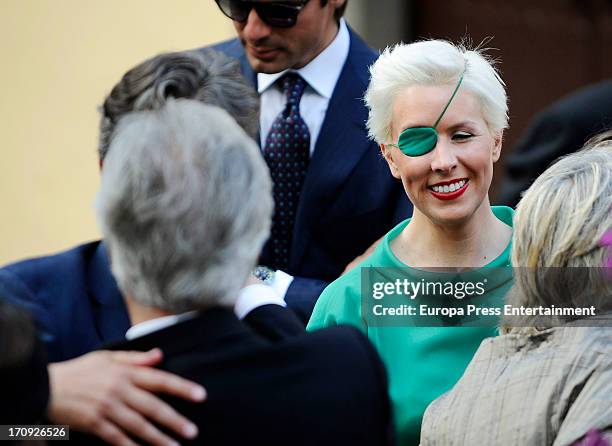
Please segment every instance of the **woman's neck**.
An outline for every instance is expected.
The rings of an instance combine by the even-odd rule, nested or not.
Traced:
[[[452,226],[439,224],[431,220],[416,209],[412,219],[400,235],[391,242],[391,249],[402,262],[409,266],[425,268],[430,267],[467,267],[474,268],[483,266],[489,263],[503,252],[509,241],[512,232],[511,228],[499,220],[493,213],[487,199],[467,221]]]

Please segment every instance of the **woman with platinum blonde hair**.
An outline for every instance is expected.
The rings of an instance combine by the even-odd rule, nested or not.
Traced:
[[[378,144],[393,176],[401,182],[414,207],[413,217],[399,224],[384,237],[371,255],[355,268],[331,284],[319,298],[309,325],[310,330],[337,324],[351,324],[365,332],[381,354],[387,366],[399,444],[418,444],[422,414],[429,403],[451,387],[459,379],[482,339],[496,334],[495,326],[465,327],[467,320],[438,318],[428,322],[404,315],[399,319],[392,316],[372,317],[362,293],[362,283],[373,268],[396,269],[402,277],[415,278],[429,272],[435,274],[438,281],[453,281],[456,276],[447,271],[466,271],[488,276],[492,268],[505,268],[503,274],[488,278],[490,286],[496,290],[492,305],[499,305],[512,280],[509,257],[513,212],[509,207],[490,207],[488,194],[493,172],[493,164],[499,159],[504,131],[508,123],[505,85],[491,63],[480,50],[471,50],[439,39],[399,45],[385,50],[371,68],[371,81],[365,96],[369,112],[368,126],[370,135]],[[414,293],[408,303],[417,304],[433,303],[424,293]],[[447,297],[447,304],[451,306],[461,295]]]
[[[597,315],[586,317],[564,316],[549,320],[548,328],[536,327],[528,317],[503,322],[503,335],[483,341],[463,376],[452,390],[432,403],[425,412],[421,440],[422,445],[464,445],[518,444],[532,445],[609,444],[612,438],[612,278],[606,265],[612,253],[604,240],[612,229],[612,140],[604,141],[600,139],[587,143],[584,150],[562,158],[546,170],[527,191],[518,205],[513,239],[512,260],[517,267],[515,287],[508,302],[514,306],[579,308],[594,306]],[[612,139],[612,131],[604,136]]]

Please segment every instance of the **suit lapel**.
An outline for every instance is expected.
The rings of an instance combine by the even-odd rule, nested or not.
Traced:
[[[309,229],[320,216],[334,201],[328,197],[338,196],[335,192],[340,188],[360,160],[372,146],[365,130],[365,123],[367,119],[367,111],[362,102],[363,95],[367,86],[368,76],[367,66],[375,60],[375,54],[351,31],[351,44],[348,57],[332,95],[307,173],[302,191],[295,222],[290,267],[291,269],[296,268],[310,237]]]

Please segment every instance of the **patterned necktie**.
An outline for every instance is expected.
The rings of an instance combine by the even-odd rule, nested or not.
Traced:
[[[272,225],[270,243],[275,264],[269,266],[279,269],[286,269],[289,262],[290,250],[294,224],[299,198],[308,165],[310,145],[310,133],[299,112],[299,103],[307,83],[296,73],[289,73],[280,80],[286,99],[285,109],[277,116],[267,136],[263,153],[269,167],[274,186],[273,191],[275,210]]]

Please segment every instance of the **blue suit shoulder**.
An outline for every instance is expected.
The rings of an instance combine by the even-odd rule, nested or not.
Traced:
[[[362,40],[360,36],[349,28],[351,44],[349,55],[347,62],[359,65],[358,69],[354,73],[357,78],[367,86],[369,83],[369,69],[364,69],[363,65],[368,67],[374,63],[379,56],[378,52],[368,46],[366,42]]]
[[[349,31],[351,44],[351,52],[353,57],[363,58],[371,63],[378,58],[378,52],[367,45],[359,35],[349,27]],[[236,58],[240,58],[245,56],[244,48],[238,38],[232,38],[204,47],[198,49],[201,50],[211,49],[222,52],[230,57]]]
[[[212,49],[223,53],[230,57],[237,59],[244,56],[244,49],[238,38],[233,38],[212,45],[207,47],[200,48],[200,50]]]
[[[56,254],[26,259],[4,266],[3,270],[28,288],[29,291],[33,293],[44,292],[49,286],[72,287],[77,286],[84,281],[84,274],[74,274],[85,270],[101,241],[97,241],[77,246],[73,248]],[[65,279],[70,276],[69,282]]]
[[[31,311],[37,323],[40,335],[47,347],[50,361],[58,361],[72,358],[97,348],[103,343],[121,338],[129,326],[126,308],[110,270],[109,262],[102,241],[95,241],[52,255],[28,259],[8,265],[1,269],[1,277],[9,294],[8,299],[16,302]]]
[[[370,47],[349,27],[350,43],[349,55],[346,63],[353,66],[352,76],[366,87],[369,82],[369,72],[367,68],[378,58],[379,53]],[[233,38],[206,47],[200,48],[196,51],[205,51],[211,49],[223,53],[230,58],[235,59],[240,63],[242,73],[254,86],[256,83],[256,76],[249,64],[243,47],[239,39]]]

